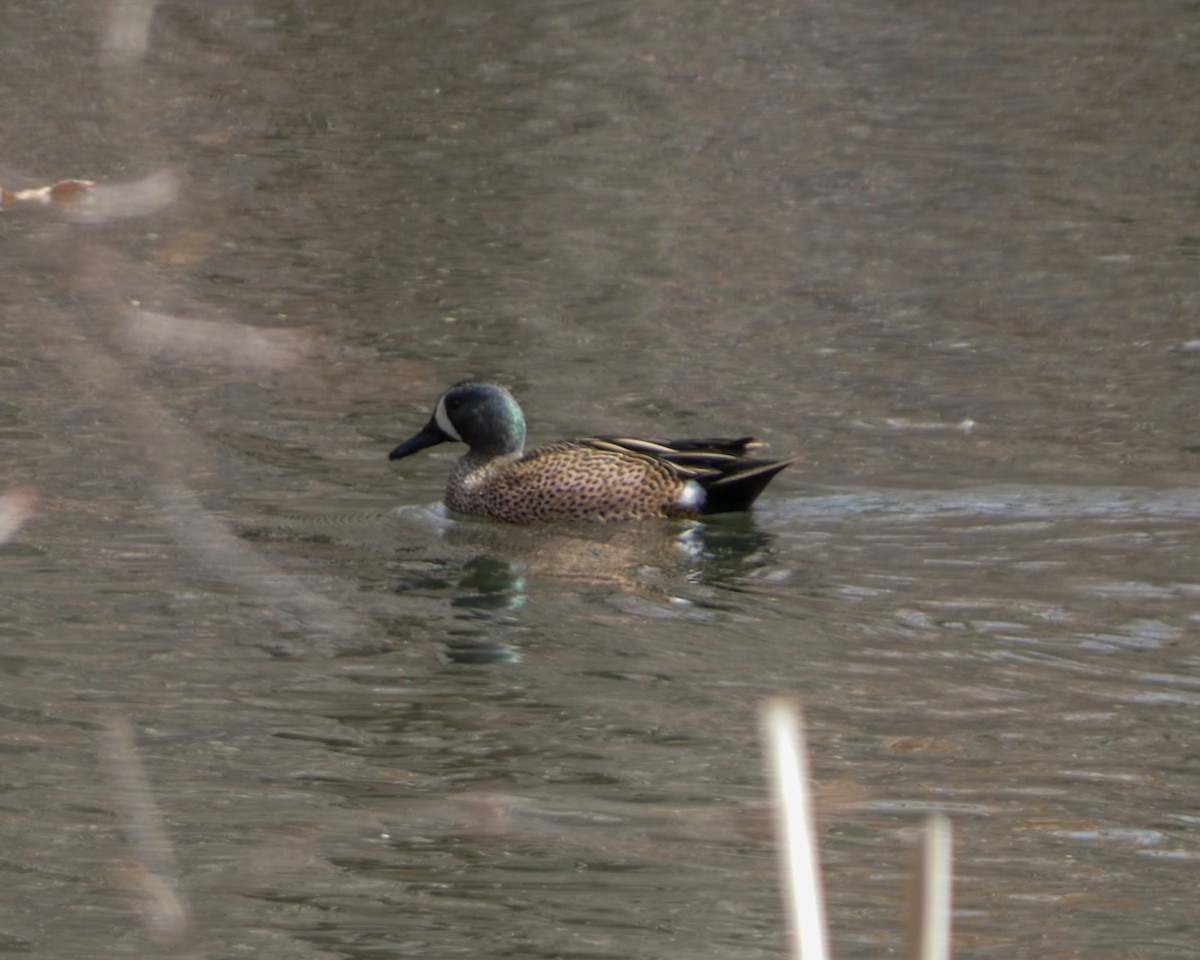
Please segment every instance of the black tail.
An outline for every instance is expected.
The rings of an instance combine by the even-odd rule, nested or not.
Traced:
[[[738,468],[730,472],[714,476],[696,478],[706,493],[701,514],[713,514],[748,510],[774,477],[778,473],[795,461],[789,459],[781,461],[752,461],[742,460]]]

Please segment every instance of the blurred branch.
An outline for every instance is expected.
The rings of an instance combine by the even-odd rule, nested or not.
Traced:
[[[111,0],[99,44],[103,60],[110,65],[122,65],[131,63],[141,58],[148,48],[150,29],[158,0]]]
[[[136,749],[132,727],[124,717],[112,716],[107,720],[101,742],[103,758],[113,785],[114,797],[134,859],[126,875],[128,884],[142,895],[143,913],[146,926],[175,957],[185,960],[196,956],[189,943],[192,926],[189,910],[179,891],[178,871],[161,813],[149,786],[142,763]]]
[[[12,537],[32,514],[36,496],[31,487],[15,487],[0,493],[0,544],[4,543]]]

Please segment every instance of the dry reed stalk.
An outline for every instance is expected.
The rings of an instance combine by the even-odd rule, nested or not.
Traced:
[[[818,845],[816,837],[804,725],[799,709],[788,699],[780,697],[767,700],[761,708],[761,721],[773,788],[788,927],[794,960],[830,960]],[[950,960],[952,883],[952,834],[950,822],[942,813],[930,815],[923,831],[910,896],[911,904],[906,956],[913,960]]]

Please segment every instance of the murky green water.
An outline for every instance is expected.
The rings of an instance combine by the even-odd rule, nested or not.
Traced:
[[[928,809],[947,810],[957,827],[957,956],[1178,958],[1193,949],[1200,710],[1200,516],[1194,114],[1200,20],[1187,4],[830,5],[523,2],[507,6],[465,3],[39,4],[10,15],[3,186],[16,189],[82,176],[108,188],[69,208],[9,202],[0,218],[4,319],[0,332],[0,490],[25,485],[38,497],[32,517],[0,551],[1,952],[42,957],[778,956],[784,943],[754,711],[767,694],[793,692],[809,712],[836,955],[867,958],[899,950],[908,835]],[[447,516],[437,505],[454,448],[388,464],[389,449],[423,423],[442,388],[470,374],[503,379],[523,401],[533,442],[601,430],[660,435],[755,433],[802,461],[775,481],[753,514],[698,523],[519,529]],[[138,911],[149,882],[136,865],[107,725],[112,715],[130,719],[188,907],[184,947],[161,945]]]

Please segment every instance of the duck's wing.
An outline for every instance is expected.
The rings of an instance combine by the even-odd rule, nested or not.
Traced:
[[[751,453],[767,449],[769,444],[754,437],[747,436],[739,438],[689,438],[660,441],[662,445],[679,452],[699,452],[716,453],[739,457],[743,457]]]
[[[743,451],[750,449],[747,445],[753,438],[733,440],[726,439],[667,441],[611,436],[581,438],[577,442],[593,449],[628,455],[632,454],[654,460],[669,466],[684,478],[697,478],[710,475],[717,476],[737,466],[738,462],[744,458]]]
[[[747,456],[751,452],[764,449],[769,445],[753,437],[731,438],[693,438],[673,440],[654,440],[639,438],[602,436],[584,438],[577,441],[595,449],[637,454],[670,464],[682,475],[689,477],[735,477],[747,472],[755,473],[764,467],[790,464],[792,460],[770,461]]]
[[[769,444],[754,437],[728,438],[691,438],[668,440],[607,436],[585,438],[584,443],[614,445],[630,451],[656,457],[666,458],[690,454],[713,454],[732,457],[743,457],[752,452],[766,449]]]

